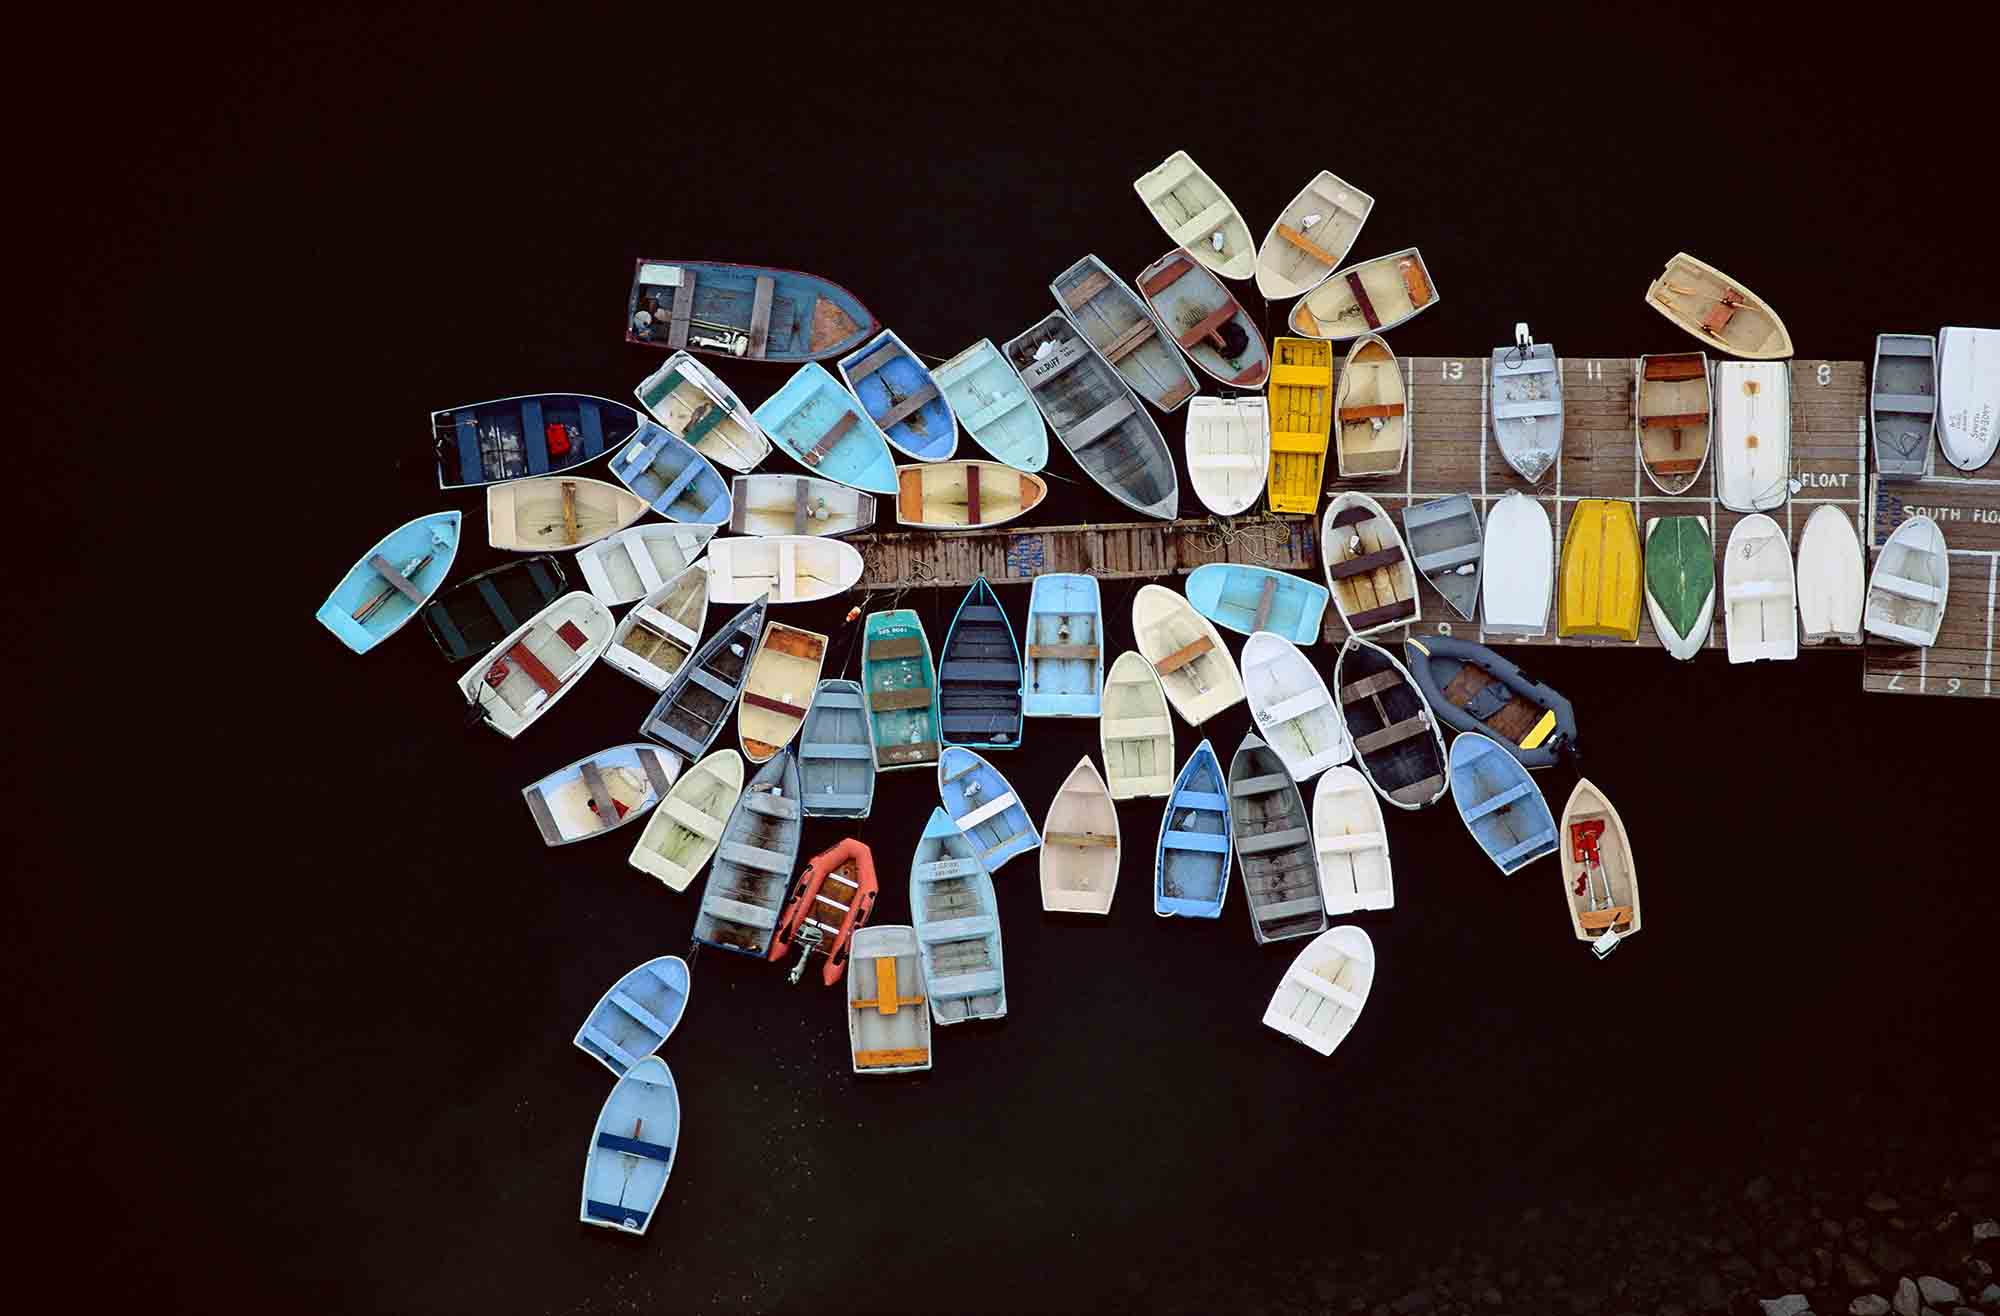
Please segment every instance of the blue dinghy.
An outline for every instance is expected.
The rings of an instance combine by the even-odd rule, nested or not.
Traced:
[[[355,653],[366,653],[399,630],[430,602],[451,568],[460,544],[462,513],[452,510],[418,517],[386,535],[348,571],[317,612],[317,619]]]
[[[587,1151],[579,1217],[582,1223],[643,1235],[661,1199],[672,1168],[682,1115],[675,1083],[665,1062],[656,1056],[647,1056],[635,1063],[618,1079],[600,1114]]]
[[[732,504],[729,482],[688,442],[649,420],[644,423],[611,463],[614,476],[666,519],[689,524],[726,525],[730,520]]]
[[[931,372],[966,433],[999,460],[1023,472],[1038,473],[1046,465],[1050,444],[1046,423],[1021,380],[990,339],[982,339]]]
[[[1180,771],[1163,816],[1156,860],[1154,908],[1159,916],[1218,918],[1227,894],[1232,849],[1230,816],[1223,769],[1209,741],[1203,740]]]
[[[1013,630],[986,578],[981,574],[966,593],[948,631],[941,653],[939,684],[941,724],[944,743],[979,746],[988,749],[1013,749],[1022,743],[1023,666]]]
[[[838,361],[839,374],[893,447],[921,461],[941,461],[954,455],[957,445],[957,423],[953,410],[930,371],[893,331],[885,329],[863,347]]]
[[[658,1049],[676,1028],[686,1008],[692,978],[686,962],[677,956],[665,956],[646,961],[620,978],[597,1003],[574,1038],[574,1045],[619,1077]]]
[[[772,362],[804,362],[845,354],[875,332],[880,323],[852,292],[824,277],[788,269],[722,262],[638,259],[627,305],[626,341],[664,349]]]
[[[617,401],[586,394],[550,393],[496,399],[431,413],[441,489],[476,486],[573,469],[606,454],[638,430],[644,419],[635,408]]]
[[[1102,611],[1097,580],[1087,574],[1054,573],[1035,576],[1031,588],[1027,625],[1028,639],[1024,711],[1027,716],[1054,717],[1100,717],[1103,703]]]
[[[1505,875],[1513,873],[1525,865],[1556,850],[1559,836],[1549,807],[1526,767],[1491,738],[1476,732],[1460,732],[1449,749],[1450,790],[1461,816],[1474,838]]]
[[[989,872],[995,872],[1011,858],[1038,849],[1042,841],[1026,810],[1003,775],[981,755],[964,747],[946,746],[939,761],[939,785],[941,801],[946,812],[976,846],[980,863]]]
[[[973,843],[941,808],[934,808],[913,856],[910,881],[910,901],[932,1016],[940,1027],[969,1019],[996,1019],[1006,1016],[1004,970],[996,894],[990,876],[978,859]]]
[[[497,643],[567,592],[567,580],[556,556],[544,554],[502,564],[467,579],[434,599],[422,612],[435,643],[448,660],[456,662],[488,652]]]
[[[815,362],[804,366],[753,413],[758,424],[781,448],[815,474],[864,491],[889,495],[898,492],[894,462],[887,440],[853,394],[844,389],[824,367]]]
[[[1322,617],[1330,596],[1326,587],[1295,575],[1246,564],[1212,563],[1197,568],[1186,578],[1185,594],[1196,611],[1218,625],[1245,635],[1266,629],[1302,647],[1320,642]]]

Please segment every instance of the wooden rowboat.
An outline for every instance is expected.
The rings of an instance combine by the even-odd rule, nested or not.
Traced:
[[[1250,279],[1255,268],[1255,248],[1251,233],[1236,206],[1184,150],[1177,150],[1134,182],[1135,191],[1161,227],[1176,244],[1190,251],[1201,263],[1226,279]]]
[[[1132,623],[1137,647],[1158,675],[1170,705],[1189,726],[1197,726],[1245,699],[1244,685],[1235,663],[1214,625],[1194,610],[1185,597],[1159,584],[1146,584],[1134,597]]]
[[[600,481],[571,477],[550,477],[519,480],[486,488],[488,542],[494,548],[525,552],[575,549],[594,542],[635,523],[648,509],[646,503],[631,493]]]
[[[1245,737],[1228,770],[1233,844],[1242,875],[1255,940],[1259,944],[1319,933],[1327,926],[1312,830],[1299,788],[1286,771],[1280,758],[1254,734]]]
[[[1242,674],[1253,721],[1295,782],[1303,784],[1328,768],[1347,761],[1353,753],[1346,729],[1319,673],[1296,644],[1271,632],[1261,631],[1248,637],[1242,651]]]
[[[1363,638],[1351,637],[1345,642],[1334,667],[1333,692],[1340,703],[1359,767],[1384,800],[1402,809],[1416,810],[1437,802],[1448,789],[1443,741],[1420,688],[1402,665],[1386,650]]]
[[[599,1000],[574,1038],[575,1046],[618,1077],[658,1049],[671,1036],[685,1012],[692,980],[687,963],[676,955],[651,959],[622,976]]]
[[[783,535],[763,537],[732,537],[712,542],[707,557],[710,601],[721,604],[740,604],[767,597],[772,605],[810,602],[835,596],[853,588],[865,568],[859,550],[844,541],[816,536]]]
[[[943,743],[975,746],[989,750],[1017,748],[1022,742],[1024,670],[1019,648],[1003,607],[983,575],[967,590],[945,638],[939,672],[939,709]]]
[[[1276,988],[1262,1020],[1266,1025],[1323,1055],[1330,1055],[1351,1032],[1367,1002],[1375,970],[1375,952],[1369,935],[1359,927],[1344,926],[1326,930],[1299,953]]]
[[[1108,787],[1114,800],[1166,795],[1172,786],[1174,735],[1165,693],[1150,661],[1130,649],[1119,655],[1107,676],[1100,728],[1100,749],[1105,761]]]
[[[1941,329],[1937,342],[1938,379],[1937,390],[1937,420],[1939,445],[1952,465],[1967,472],[1982,471],[2000,446],[2000,346],[2000,329],[1948,326]]]
[[[1631,642],[1637,639],[1643,591],[1643,568],[1633,504],[1622,500],[1581,499],[1573,507],[1564,540],[1558,613],[1558,636],[1604,637]]]
[[[1387,332],[1437,304],[1439,298],[1419,250],[1413,247],[1356,264],[1331,275],[1295,303],[1287,321],[1294,334],[1340,341],[1370,332]]]
[[[1050,290],[1068,321],[1103,361],[1110,364],[1131,390],[1165,413],[1176,410],[1194,396],[1198,388],[1191,370],[1162,331],[1162,326],[1138,295],[1095,256],[1086,255],[1050,283]]]
[[[797,861],[802,827],[796,757],[786,749],[760,768],[742,791],[721,832],[693,932],[694,941],[754,957],[778,958],[777,931],[789,877]]]
[[[689,444],[713,464],[737,472],[750,472],[767,457],[773,445],[756,422],[751,409],[711,370],[687,352],[677,352],[635,388],[634,395],[654,421]]]
[[[1332,346],[1323,340],[1282,336],[1275,338],[1268,400],[1271,429],[1270,506],[1274,512],[1308,514],[1316,512],[1321,494],[1325,456],[1329,438],[1333,385]]]
[[[635,1063],[617,1080],[598,1118],[586,1156],[579,1219],[583,1223],[643,1236],[656,1211],[671,1173],[681,1120],[681,1104],[670,1072],[659,1056],[646,1056]]]
[[[1726,550],[1723,580],[1724,632],[1730,663],[1796,659],[1798,650],[1796,591],[1793,560],[1785,530],[1768,516],[1756,513],[1742,518],[1731,531]]]
[[[998,462],[958,459],[898,467],[897,522],[902,525],[935,530],[983,529],[1003,525],[1034,509],[1048,493],[1045,480]]]
[[[875,786],[875,773],[863,692],[859,682],[842,679],[820,680],[800,734],[799,756],[803,807],[806,816],[859,819],[870,816]]]
[[[1796,586],[1802,625],[1801,643],[1809,645],[1860,644],[1866,581],[1866,570],[1860,543],[1848,514],[1835,505],[1825,503],[1812,512],[1801,535],[1796,562]]]
[[[1348,253],[1373,207],[1373,197],[1327,171],[1320,171],[1283,210],[1264,239],[1257,254],[1255,274],[1258,291],[1270,302],[1296,297],[1313,288],[1334,271]]]
[[[881,925],[857,930],[852,937],[853,972],[847,978],[848,1025],[853,1071],[858,1074],[890,1074],[928,1071],[932,1066],[931,1017],[916,930],[909,925]]]
[[[667,746],[688,762],[701,758],[709,750],[741,691],[752,651],[763,630],[768,605],[761,599],[739,610],[686,661],[679,667],[640,726],[640,733]]]
[[[951,407],[922,361],[890,330],[886,330],[838,362],[839,374],[894,449],[922,461],[937,461],[951,457],[957,448],[957,423]]]
[[[1597,957],[1603,959],[1624,938],[1641,930],[1642,920],[1636,866],[1624,823],[1606,796],[1589,779],[1580,779],[1570,794],[1562,816],[1562,843],[1559,849],[1563,886],[1576,939],[1589,943]]]
[[[1401,472],[1408,448],[1407,380],[1387,342],[1375,333],[1358,336],[1345,359],[1338,387],[1335,440],[1337,467],[1343,479],[1380,478]]]
[[[818,683],[829,637],[773,621],[768,622],[747,670],[738,708],[739,739],[745,758],[753,764],[762,764],[790,743],[805,720]]]
[[[1199,397],[1189,405],[1186,418],[1186,442],[1191,484],[1204,505],[1219,515],[1232,516],[1247,511],[1264,491],[1270,451],[1269,419],[1265,400],[1260,397],[1217,398]]]
[[[1021,377],[1056,436],[1089,476],[1112,496],[1142,515],[1170,520],[1179,514],[1179,484],[1175,464],[1156,423],[1132,390],[1062,314],[1053,313],[1004,345],[1007,360]]]
[[[590,594],[579,591],[562,596],[501,641],[457,683],[467,703],[478,707],[486,724],[511,740],[542,717],[574,687],[607,646],[613,629],[611,613]]]
[[[1402,540],[1387,512],[1371,497],[1351,490],[1336,495],[1328,504],[1321,523],[1321,545],[1328,586],[1344,623],[1353,635],[1366,635],[1421,620],[1415,573]]]
[[[1313,805],[1313,830],[1320,868],[1323,903],[1329,916],[1339,916],[1363,910],[1392,908],[1395,902],[1389,842],[1379,800],[1363,775],[1352,766],[1343,765],[1328,769],[1316,787]]]
[[[1756,360],[1776,360],[1793,356],[1792,340],[1781,320],[1761,299],[1721,272],[1684,252],[1671,257],[1663,272],[1647,287],[1647,304],[1706,345],[1738,357]]]
[[[769,537],[790,535],[838,537],[868,529],[876,523],[876,498],[834,481],[807,476],[764,474],[736,476],[732,481],[732,511],[729,529],[735,534]]]
[[[1715,601],[1714,549],[1706,517],[1679,516],[1648,519],[1644,552],[1647,606],[1656,632],[1664,647],[1677,659],[1689,660],[1704,647],[1710,632]]]
[[[878,321],[850,291],[821,276],[780,268],[722,262],[638,259],[627,305],[626,341],[669,350],[770,362],[805,362],[837,356],[853,349],[878,329]]]
[[[1864,626],[1869,633],[1897,643],[1926,647],[1934,645],[1945,614],[1949,583],[1949,556],[1943,533],[1931,516],[1915,515],[1898,524],[1879,552],[1867,591]]]
[[[1044,911],[1108,915],[1115,895],[1121,849],[1118,815],[1109,791],[1088,755],[1082,757],[1058,790],[1049,809],[1042,835],[1040,880]]]
[[[865,621],[862,682],[867,691],[872,751],[877,772],[926,767],[938,762],[941,741],[935,671],[930,647],[917,613],[909,608],[870,613]]]
[[[455,561],[461,538],[462,514],[456,510],[430,514],[411,520],[382,538],[349,569],[316,614],[318,620],[354,653],[366,653],[402,628],[431,602]]]
[[[1205,740],[1193,752],[1173,783],[1172,793],[1162,815],[1154,884],[1154,913],[1163,917],[1219,918],[1226,897],[1232,856],[1231,821],[1224,772],[1209,741]]]
[[[1246,389],[1261,389],[1268,378],[1271,355],[1254,320],[1212,271],[1201,265],[1185,250],[1175,249],[1155,261],[1138,275],[1138,286],[1153,316],[1191,361],[1206,374],[1225,385]]]
[[[602,835],[637,820],[661,801],[673,784],[681,766],[678,760],[649,744],[625,744],[592,754],[540,779],[523,790],[523,798],[546,846],[561,846]]]
[[[745,774],[742,759],[733,748],[714,751],[689,767],[674,784],[659,808],[650,815],[644,830],[627,858],[630,866],[653,877],[674,891],[685,891],[714,854],[741,794]]]
[[[972,842],[941,808],[934,808],[912,859],[909,895],[933,1022],[941,1027],[968,1020],[1005,1018],[1007,1009],[999,909],[992,879],[978,859]]]
[[[1049,448],[1048,427],[1025,386],[990,339],[982,339],[931,372],[967,433],[995,458],[1021,471],[1038,472],[1046,465]]]
[[[1708,360],[1704,352],[1641,356],[1635,376],[1634,428],[1641,462],[1651,483],[1664,494],[1681,495],[1693,485],[1708,461],[1711,447],[1712,406]]]

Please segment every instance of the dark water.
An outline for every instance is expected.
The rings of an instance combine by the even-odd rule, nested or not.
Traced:
[[[201,660],[156,739],[143,716],[118,728],[167,818],[21,844],[9,984],[18,1009],[19,1201],[47,1213],[59,1283],[183,1310],[579,1311],[768,1308],[1040,1308],[1219,1303],[1318,1257],[1476,1226],[1557,1194],[1587,1201],[1687,1167],[1729,1176],[1793,1121],[1837,1120],[1851,1091],[1903,1093],[1913,1137],[1944,1094],[1993,1076],[1966,1048],[1992,1000],[1991,707],[1861,694],[1850,657],[1731,669],[1719,655],[1535,653],[1533,668],[1577,702],[1589,773],[1621,806],[1645,873],[1646,931],[1603,965],[1571,940],[1550,862],[1501,880],[1446,807],[1390,818],[1398,907],[1364,918],[1381,960],[1368,1013],[1331,1061],[1257,1022],[1293,946],[1254,947],[1238,895],[1218,925],[1156,920],[1147,893],[1158,800],[1121,806],[1128,864],[1109,920],[1044,919],[1029,858],[1000,874],[1011,1017],[939,1034],[936,1072],[916,1082],[854,1080],[839,996],[739,958],[701,956],[689,1015],[667,1049],[687,1114],[668,1199],[639,1242],[574,1223],[583,1148],[608,1083],[567,1041],[604,986],[635,962],[685,948],[698,892],[674,897],[623,864],[633,835],[545,853],[517,796],[523,783],[633,732],[650,696],[605,668],[517,743],[464,727],[448,669],[418,632],[355,660],[310,621],[324,589],[381,530],[429,508],[481,504],[435,491],[423,418],[435,406],[546,388],[624,396],[661,358],[619,338],[633,257],[763,260],[833,276],[925,353],[1014,335],[1049,310],[1048,278],[1088,251],[1129,276],[1164,249],[1129,180],[1184,145],[1226,186],[1258,232],[1312,171],[1329,166],[1379,198],[1355,255],[1421,243],[1444,303],[1393,337],[1401,354],[1479,354],[1525,317],[1565,355],[1624,355],[1686,346],[1641,298],[1667,254],[1686,248],[1741,276],[1783,311],[1803,356],[1866,359],[1876,332],[1995,320],[1991,162],[1991,97],[1978,132],[1947,126],[1972,100],[1948,50],[1883,71],[1869,48],[1813,50],[1814,24],[1635,17],[1629,31],[1503,24],[1475,31],[1413,10],[1317,32],[1214,6],[1185,29],[983,11],[946,30],[831,10],[784,41],[657,7],[588,43],[553,29],[335,19],[226,31],[174,26],[91,58],[94,77],[159,90],[108,115],[60,94],[22,108],[58,186],[40,215],[73,258],[20,252],[30,277],[88,270],[53,303],[66,347],[52,374],[73,404],[42,411],[122,493],[151,486],[105,448],[226,442],[256,459],[204,477],[172,507],[174,540],[250,524],[202,605]],[[929,775],[885,777],[864,832],[885,875],[878,922],[907,920],[905,861],[937,796]],[[1098,728],[1033,721],[1026,749],[998,760],[1037,817]],[[1047,522],[1129,519],[1059,455]],[[30,518],[81,524],[91,499],[50,479]],[[166,558],[156,538],[115,576],[143,608],[178,597],[129,574]],[[1128,646],[1132,582],[1106,582],[1111,653]],[[743,364],[722,372],[754,405],[787,371]],[[13,584],[26,610],[61,594],[69,564]],[[87,645],[68,676],[129,677],[121,657]],[[848,643],[843,601],[786,613]],[[1203,728],[1226,759],[1248,728],[1241,706]],[[935,643],[959,597],[912,593]],[[62,702],[31,699],[32,731],[62,728]],[[500,559],[474,542],[456,577]],[[1574,776],[1541,774],[1558,806]],[[808,853],[843,834],[812,822]]]

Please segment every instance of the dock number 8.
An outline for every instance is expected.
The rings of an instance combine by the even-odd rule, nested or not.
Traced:
[[[1817,382],[1819,386],[1824,387],[1830,383],[1831,377],[1831,364],[1822,362],[1817,368]]]

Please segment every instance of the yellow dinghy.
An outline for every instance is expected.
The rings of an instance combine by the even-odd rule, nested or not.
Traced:
[[[1630,502],[1586,498],[1576,504],[1565,536],[1561,560],[1558,635],[1563,636],[1595,636],[1636,641],[1643,593],[1642,560],[1635,515]]]
[[[1280,336],[1274,339],[1268,390],[1271,456],[1268,486],[1270,507],[1273,512],[1312,514],[1317,512],[1329,435],[1332,386],[1332,345],[1327,340]]]

